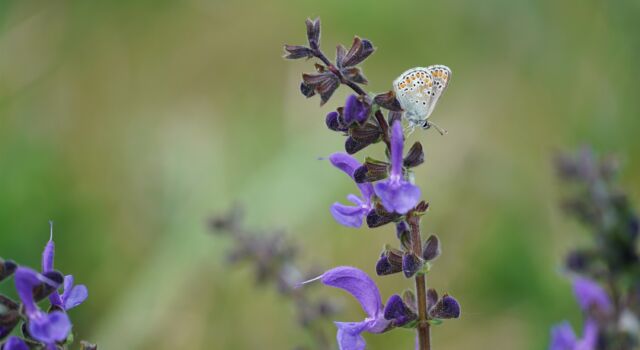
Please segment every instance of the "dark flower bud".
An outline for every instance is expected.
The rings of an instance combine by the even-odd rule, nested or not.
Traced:
[[[343,122],[347,125],[351,125],[355,123],[362,124],[367,120],[369,116],[370,106],[355,95],[350,95],[346,100],[343,112],[342,114],[343,118]]]
[[[0,282],[5,279],[11,276],[15,271],[17,267],[17,265],[14,261],[10,260],[2,260],[0,257]]]
[[[367,123],[361,126],[357,125],[351,128],[349,133],[352,138],[361,143],[372,144],[380,141],[382,135],[382,131],[379,126],[369,123]]]
[[[316,18],[315,20],[307,19],[305,22],[307,30],[307,36],[310,47],[315,50],[319,49],[320,35],[320,19]]]
[[[355,83],[362,84],[366,84],[369,82],[363,74],[361,69],[357,67],[348,67],[350,68],[346,68],[341,71],[345,78]]]
[[[416,213],[424,213],[428,210],[429,206],[429,203],[423,200],[424,201],[419,202],[416,207],[415,210]]]
[[[431,288],[427,290],[427,309],[429,310],[434,306],[435,306],[438,300],[438,295],[437,291],[433,288]]]
[[[295,45],[285,45],[284,48],[285,50],[288,54],[284,56],[284,58],[289,59],[310,58],[314,56],[313,51],[307,47]]]
[[[396,231],[397,237],[400,241],[403,248],[408,251],[411,249],[411,235],[407,224],[403,221],[402,221],[396,224]]]
[[[381,276],[386,275],[397,273],[402,271],[402,252],[396,249],[392,249],[386,248],[381,254],[379,259],[376,265],[376,271],[377,275]]]
[[[394,293],[388,300],[385,306],[384,312],[384,316],[386,320],[390,320],[394,326],[398,327],[402,327],[413,321],[417,320],[417,314],[409,307],[405,304],[402,298],[398,295]]]
[[[315,95],[315,91],[313,87],[307,84],[303,81],[300,86],[300,90],[303,95],[308,98],[313,96]]]
[[[404,159],[403,161],[403,165],[408,168],[416,167],[424,162],[424,155],[422,146],[420,142],[415,142]]]
[[[402,299],[406,306],[410,307],[415,313],[417,309],[417,299],[413,291],[409,289],[406,290],[402,292]]]
[[[459,318],[461,311],[460,306],[456,299],[446,294],[429,310],[429,313],[432,318],[442,319]]]
[[[338,77],[334,74],[329,71],[324,73],[316,74],[303,74],[303,81],[308,87],[312,88],[314,92],[319,94],[321,98],[321,105],[327,102],[335,91],[340,85],[340,81]],[[305,96],[309,97],[307,90],[301,87],[301,90]]]
[[[348,154],[354,154],[370,145],[372,143],[363,143],[356,140],[352,137],[350,135],[345,141],[345,149]]]
[[[391,111],[395,111],[400,112],[402,111],[400,104],[395,97],[394,91],[389,91],[389,92],[376,95],[374,98],[374,102],[381,107]]]
[[[417,272],[421,270],[423,266],[423,263],[419,257],[410,252],[406,252],[403,256],[402,262],[402,266],[403,272],[406,278],[410,278],[414,276]]]
[[[565,262],[567,268],[571,271],[580,273],[585,272],[589,267],[590,263],[593,259],[593,253],[587,251],[581,250],[575,250],[568,253]]]
[[[53,286],[43,282],[34,288],[33,293],[34,300],[37,302],[49,296],[53,291],[57,290],[60,285],[62,285],[64,278],[63,274],[58,271],[49,271],[42,274],[45,275],[44,276],[55,283],[56,285]]]
[[[83,340],[83,341],[80,342],[80,349],[83,350],[97,350],[98,348],[96,344],[93,344]]]
[[[436,259],[441,253],[441,249],[439,240],[436,235],[430,235],[426,241],[425,240],[422,256],[425,261],[430,261]]]
[[[385,225],[397,219],[400,215],[393,213],[389,213],[382,210],[374,209],[369,212],[366,219],[368,227],[373,228]]]
[[[354,178],[357,183],[372,182],[378,181],[384,179],[388,177],[388,169],[389,165],[388,163],[371,158],[367,157],[364,165],[357,169],[354,173]]]
[[[342,58],[338,63],[340,67],[348,67],[357,65],[363,61],[375,51],[375,49],[370,41],[365,39],[362,39],[356,36],[353,41],[352,45],[350,49]]]
[[[20,308],[19,304],[8,298],[3,295],[0,295],[0,339],[2,339],[8,335],[14,329],[21,319],[19,309]]]
[[[335,111],[328,113],[326,117],[326,124],[329,129],[335,131],[340,131],[345,132],[349,129],[340,122],[340,116],[339,112]]]

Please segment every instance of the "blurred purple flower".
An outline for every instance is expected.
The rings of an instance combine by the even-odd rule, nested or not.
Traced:
[[[68,317],[63,311],[54,311],[48,314],[40,310],[35,301],[33,292],[35,288],[44,283],[50,287],[58,289],[59,284],[37,272],[29,268],[23,267],[18,267],[14,277],[17,293],[23,304],[25,313],[28,319],[28,324],[27,328],[30,335],[35,339],[45,344],[55,346],[55,343],[66,339],[70,331],[72,326]]]
[[[551,333],[551,343],[548,350],[595,350],[596,348],[598,336],[598,328],[594,321],[588,319],[585,325],[583,337],[580,339],[577,338],[570,324],[566,321],[552,328]]]
[[[74,285],[74,278],[71,274],[64,277],[63,292],[61,296],[56,289],[49,297],[51,304],[60,308],[66,311],[75,307],[83,303],[88,298],[88,288],[84,285]],[[50,239],[46,245],[42,257],[42,272],[44,273],[49,272],[54,270],[55,245],[54,246],[52,224],[50,221],[51,229]]]
[[[367,315],[366,319],[360,322],[335,322],[338,329],[337,336],[338,345],[340,350],[361,350],[365,349],[366,343],[361,333],[365,332],[374,333],[383,333],[391,324],[392,321],[384,319],[384,308],[378,288],[372,279],[365,273],[357,268],[345,266],[341,266],[327,271],[325,273],[314,280],[319,279],[323,284],[342,289],[346,291],[356,298]]]
[[[403,179],[403,135],[401,122],[397,121],[392,124],[391,147],[391,172],[389,178],[383,181],[376,183],[374,187],[376,195],[379,197],[383,205],[387,211],[401,214],[405,214],[417,205],[420,199],[421,193],[420,188]]]
[[[336,202],[331,206],[330,211],[336,221],[341,224],[347,226],[357,228],[361,226],[364,219],[372,209],[371,197],[373,193],[373,186],[369,183],[356,184],[359,187],[362,197],[351,194],[347,196],[348,200],[355,204],[353,207]],[[343,153],[334,153],[329,158],[330,162],[336,167],[344,172],[353,179],[354,173],[361,165],[355,158]]]
[[[11,335],[5,343],[2,349],[5,350],[29,350],[29,348],[23,340],[17,337]]]
[[[606,291],[596,282],[583,277],[576,277],[573,281],[573,288],[575,296],[579,304],[583,311],[588,311],[593,307],[604,313],[610,313],[613,307],[610,299]]]

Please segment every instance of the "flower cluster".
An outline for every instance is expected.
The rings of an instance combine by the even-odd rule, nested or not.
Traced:
[[[300,280],[318,274],[315,270],[303,274],[297,266],[298,248],[291,243],[289,238],[280,232],[254,232],[247,229],[244,224],[242,210],[238,207],[234,207],[227,213],[212,219],[210,225],[212,232],[216,234],[229,236],[233,241],[233,248],[227,257],[229,264],[234,265],[246,262],[252,265],[255,271],[256,281],[261,286],[275,285],[280,294],[294,301],[298,324],[314,339],[314,349],[323,350],[332,349],[327,333],[323,326],[326,320],[337,312],[339,307],[329,300],[318,298],[311,298],[309,294],[297,288]],[[296,347],[296,350],[305,349],[304,347]]]
[[[0,295],[0,341],[8,336],[3,345],[2,350],[25,350],[35,347],[51,350],[66,348],[72,341],[72,324],[66,312],[71,309],[83,303],[88,296],[88,289],[83,285],[75,285],[73,275],[65,275],[54,269],[55,246],[52,235],[46,245],[42,255],[41,272],[25,266],[19,266],[13,261],[0,259],[0,282],[12,276],[20,302],[13,301],[8,296]],[[24,324],[22,328],[23,338],[9,336],[22,320]],[[45,312],[38,306],[38,302],[47,298],[51,307]],[[82,341],[82,349],[98,349],[93,345]]]
[[[615,184],[618,165],[613,157],[599,158],[587,147],[574,154],[564,154],[557,157],[556,166],[560,178],[571,190],[571,194],[562,203],[565,210],[584,224],[589,230],[593,239],[593,244],[571,251],[566,259],[565,267],[573,282],[575,296],[585,316],[584,333],[580,339],[574,334],[570,325],[566,322],[553,328],[550,350],[559,350],[632,349],[640,346],[640,254],[639,219],[626,196]]]
[[[446,294],[440,298],[435,290],[426,288],[426,275],[432,263],[441,253],[440,240],[433,234],[423,242],[420,231],[420,221],[429,206],[422,198],[421,189],[414,184],[413,168],[424,162],[423,146],[418,142],[414,143],[405,155],[404,115],[402,107],[392,91],[370,96],[362,88],[367,82],[359,65],[376,50],[370,41],[356,36],[349,51],[340,44],[337,48],[335,64],[330,61],[320,48],[320,20],[308,20],[306,21],[308,46],[285,45],[287,59],[316,58],[316,74],[303,74],[300,88],[303,95],[309,97],[319,94],[321,105],[328,101],[339,86],[345,85],[356,93],[347,98],[344,105],[326,116],[325,123],[328,128],[345,136],[344,148],[346,153],[338,152],[329,156],[330,163],[351,178],[361,193],[348,195],[349,205],[337,202],[331,205],[330,212],[338,223],[353,228],[361,227],[365,223],[371,228],[393,223],[400,247],[385,246],[375,266],[376,273],[381,276],[402,272],[406,278],[415,278],[416,291],[406,291],[401,295],[393,295],[383,304],[377,287],[372,279],[359,269],[343,266],[332,269],[311,281],[319,280],[326,285],[345,290],[359,301],[368,318],[361,322],[336,322],[338,346],[343,350],[359,350],[365,348],[362,332],[383,333],[399,327],[416,329],[419,349],[430,349],[430,327],[448,318],[460,317],[460,306],[456,299]],[[353,156],[367,147],[382,142],[386,147],[386,159],[382,160],[366,157],[363,163]]]

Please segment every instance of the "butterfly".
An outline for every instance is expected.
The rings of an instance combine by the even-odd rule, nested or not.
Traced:
[[[447,67],[443,65],[433,65],[426,68],[418,67],[410,69],[401,74],[393,83],[393,88],[397,99],[405,113],[405,117],[412,128],[418,126],[427,129],[433,126],[442,134],[447,132],[428,120],[438,101],[446,89],[451,78],[452,74],[451,70]]]

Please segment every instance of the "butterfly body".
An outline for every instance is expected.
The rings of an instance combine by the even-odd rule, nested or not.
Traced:
[[[434,123],[429,123],[427,120],[433,111],[439,99],[446,89],[451,78],[452,74],[450,69],[443,65],[433,65],[425,68],[419,67],[410,69],[401,74],[393,83],[393,88],[398,101],[405,112],[405,117],[413,127],[420,126],[424,128],[429,128]]]

